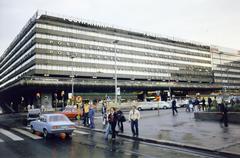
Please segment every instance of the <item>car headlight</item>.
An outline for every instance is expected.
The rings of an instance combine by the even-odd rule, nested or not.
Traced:
[[[56,129],[60,128],[60,126],[52,126],[52,129]]]

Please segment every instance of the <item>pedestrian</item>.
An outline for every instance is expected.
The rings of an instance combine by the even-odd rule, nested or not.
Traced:
[[[122,133],[124,132],[124,129],[123,122],[127,121],[126,120],[125,116],[124,116],[122,111],[119,109],[118,108],[117,115],[117,119],[119,131]]]
[[[89,104],[87,103],[83,105],[85,106],[83,108],[84,114],[84,123],[83,121],[84,126],[89,126]]]
[[[102,105],[101,111],[102,113],[102,119],[103,123],[102,121],[103,125],[106,125],[107,123],[106,119],[107,121],[107,114],[106,116],[107,111],[107,108],[105,103],[104,102],[103,100]]]
[[[140,116],[140,112],[137,110],[135,104],[132,108],[132,110],[130,110],[129,115],[129,120],[131,123],[131,127],[133,138],[134,136],[138,137],[139,135],[138,120],[139,122]]]
[[[193,111],[192,112],[194,111],[193,106],[193,102],[191,98],[189,100],[189,104],[188,102],[189,106],[189,112]]]
[[[106,112],[106,122],[107,120],[105,127],[105,131],[104,138],[107,139],[108,139],[108,136],[111,132],[111,127],[109,122],[108,121],[108,117],[110,113],[109,108]]]
[[[222,100],[219,106],[220,108],[220,110],[222,117],[220,121],[222,122],[220,123],[224,123],[224,126],[227,127],[228,127],[228,112],[227,105],[226,105],[224,100],[222,98]]]
[[[89,111],[90,127],[91,129],[95,128],[94,119],[95,112],[94,107],[95,106],[91,105]]]
[[[218,103],[215,95],[213,102],[212,100],[212,106],[216,109],[218,109]]]
[[[176,103],[175,97],[173,97],[172,104],[172,109],[173,117],[175,114],[175,112],[178,113]]]
[[[198,98],[196,98],[194,104],[194,111],[200,111],[200,106],[199,103],[200,105]]]
[[[231,97],[230,102],[231,107],[233,107],[235,103],[233,97],[232,99]]]
[[[116,130],[115,130],[117,122],[117,118],[116,109],[113,107],[111,107],[110,110],[110,114],[108,116],[108,121],[111,127],[112,136],[112,140],[115,140],[116,136]]]
[[[208,111],[212,110],[211,109],[212,104],[212,100],[209,96],[208,99]]]
[[[205,111],[206,103],[204,102],[206,102],[204,97],[203,96],[202,103],[202,110]]]

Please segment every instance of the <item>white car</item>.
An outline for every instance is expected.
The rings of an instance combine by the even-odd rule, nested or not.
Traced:
[[[166,109],[171,108],[170,104],[168,102],[164,101],[159,101],[161,102],[139,102],[137,105],[137,109],[140,110],[145,110],[152,109],[152,110],[160,108],[161,109]]]
[[[36,133],[34,132],[37,131],[43,133],[44,137],[47,137],[52,134],[57,134],[64,133],[68,136],[72,134],[73,130],[75,130],[75,124],[68,119],[64,114],[44,114],[42,115],[41,115],[39,120],[34,121],[30,122],[30,125],[32,133]]]

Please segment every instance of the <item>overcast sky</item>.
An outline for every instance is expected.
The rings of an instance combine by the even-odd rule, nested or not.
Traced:
[[[185,39],[218,45],[240,50],[240,0],[0,0],[0,54],[4,52],[11,42],[31,16],[39,9],[61,14],[70,16],[83,18],[106,23],[144,31],[173,36]]]

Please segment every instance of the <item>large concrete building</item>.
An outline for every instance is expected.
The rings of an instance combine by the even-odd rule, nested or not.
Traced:
[[[114,92],[114,83],[115,65],[118,81],[118,86],[121,87],[121,91],[135,91],[164,90],[171,89],[172,93],[179,91],[191,92],[212,91],[221,89],[225,87],[236,89],[240,88],[239,52],[229,53],[219,48],[200,43],[181,40],[175,38],[163,36],[115,27],[57,15],[46,12],[37,12],[28,22],[0,58],[0,88],[1,100],[8,102],[13,101],[15,105],[24,100],[27,105],[36,102],[36,98],[40,99],[41,104],[52,105],[52,100],[63,91],[65,95],[70,92],[74,83],[74,92]],[[36,97],[36,94],[40,94],[40,98]]]

